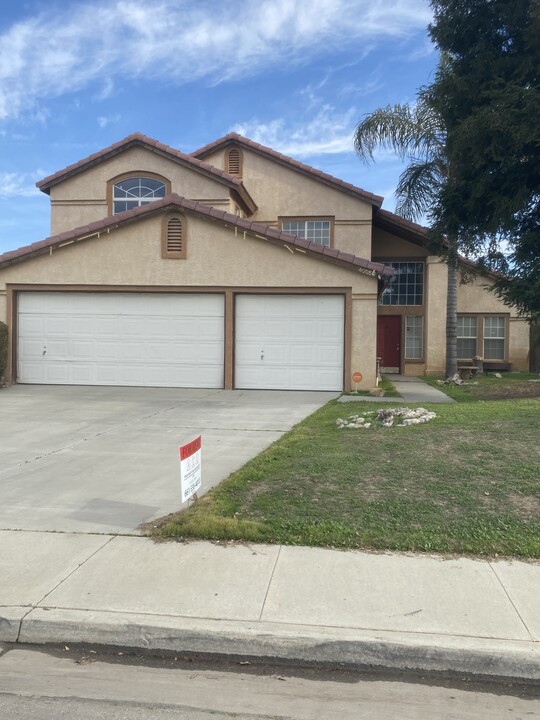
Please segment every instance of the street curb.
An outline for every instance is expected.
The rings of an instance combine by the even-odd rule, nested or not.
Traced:
[[[370,631],[328,627],[321,628],[261,622],[244,622],[141,614],[35,608],[22,620],[17,642],[27,644],[80,643],[146,650],[157,653],[199,654],[253,658],[258,661],[308,665],[312,664],[332,666],[470,675],[493,679],[540,680],[540,644],[526,641]],[[4,633],[0,623],[0,641],[12,642]]]

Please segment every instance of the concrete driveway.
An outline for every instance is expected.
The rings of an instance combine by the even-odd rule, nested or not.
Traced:
[[[181,507],[178,453],[177,446],[202,433],[203,493],[221,481],[275,441],[295,424],[334,397],[337,393],[281,391],[234,391],[191,389],[123,388],[17,385],[0,390],[0,529],[11,529],[111,533],[135,533],[141,523],[177,510]]]

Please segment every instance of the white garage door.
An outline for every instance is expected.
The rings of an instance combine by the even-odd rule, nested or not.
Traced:
[[[18,381],[22,383],[178,387],[223,387],[224,331],[224,297],[218,294],[82,293],[31,292],[19,294],[18,311]]]
[[[344,325],[344,297],[340,295],[238,295],[236,299],[235,328],[235,388],[335,390],[343,390]]]

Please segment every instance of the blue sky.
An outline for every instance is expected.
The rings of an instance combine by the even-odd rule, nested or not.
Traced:
[[[402,165],[391,155],[382,151],[368,168],[352,152],[352,132],[361,116],[389,103],[413,102],[418,88],[432,80],[437,58],[426,33],[430,15],[428,0],[156,0],[59,1],[23,0],[17,3],[2,3],[0,26],[0,253],[45,238],[49,233],[49,197],[35,189],[34,182],[138,130],[187,153],[233,130],[386,198],[384,208],[394,210],[393,191]]]

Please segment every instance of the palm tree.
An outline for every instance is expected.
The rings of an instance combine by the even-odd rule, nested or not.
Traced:
[[[409,164],[399,178],[396,190],[397,203],[396,214],[412,221],[419,221],[425,214],[429,217],[449,174],[449,164],[446,151],[446,132],[442,120],[429,104],[425,96],[421,92],[415,105],[399,104],[378,109],[365,117],[356,127],[354,141],[356,152],[365,163],[374,161],[373,154],[376,148],[390,149]],[[446,326],[446,378],[457,374],[457,243],[455,233],[447,232],[444,247],[448,268],[447,315]]]

